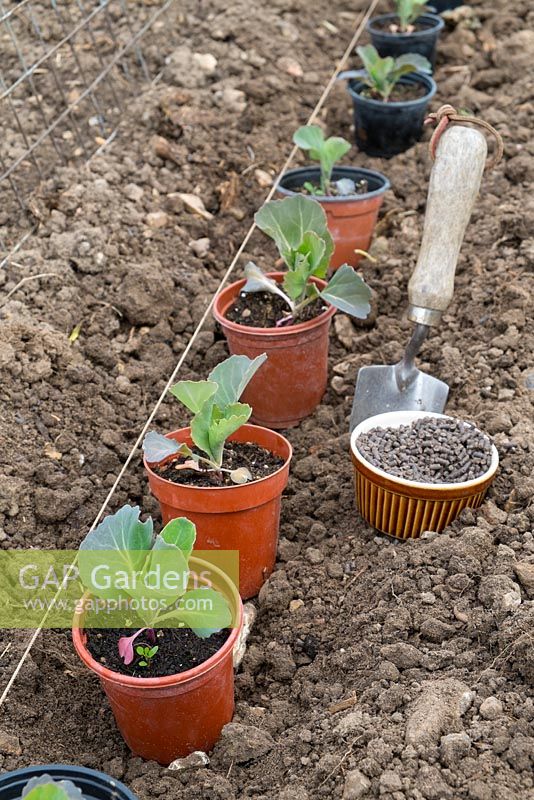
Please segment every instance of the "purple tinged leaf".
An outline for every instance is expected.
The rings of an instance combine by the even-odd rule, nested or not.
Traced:
[[[131,664],[135,657],[133,644],[136,638],[143,632],[151,629],[145,628],[141,628],[131,636],[127,637],[121,637],[118,642],[118,648],[119,654],[122,659],[124,664],[127,665]]]

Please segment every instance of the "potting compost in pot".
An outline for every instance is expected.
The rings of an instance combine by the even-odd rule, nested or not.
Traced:
[[[245,467],[250,472],[252,481],[264,478],[280,469],[285,462],[282,458],[255,444],[246,442],[229,444],[226,449],[223,466],[231,472],[232,470]],[[217,473],[209,470],[185,469],[178,469],[179,461],[172,460],[154,468],[154,471],[161,477],[176,483],[198,486],[233,486],[229,473]]]
[[[88,630],[87,647],[93,658],[114,671],[134,677],[163,677],[184,672],[201,664],[216,653],[228,638],[228,631],[224,630],[213,634],[208,639],[200,639],[188,628],[181,629],[168,629],[156,630],[153,638],[146,637],[148,645],[158,645],[157,657],[151,663],[139,666],[142,657],[137,657],[131,665],[125,665],[117,650],[117,641],[132,632],[128,629]],[[138,645],[143,644],[141,638]]]
[[[232,321],[248,327],[270,328],[275,327],[290,315],[286,304],[282,298],[267,292],[258,292],[253,294],[240,293],[236,300],[226,313],[227,318]],[[310,320],[327,310],[324,302],[319,299],[302,310],[299,320],[303,322]]]
[[[20,800],[28,779],[47,770],[56,782],[81,778],[82,800],[235,800],[533,800],[534,682],[534,334],[532,90],[533,12],[528,0],[437,2],[444,23],[415,129],[404,130],[405,114],[390,113],[393,147],[384,139],[383,106],[398,110],[407,103],[358,96],[369,115],[353,117],[353,98],[333,72],[363,69],[355,48],[369,46],[368,19],[396,10],[394,3],[327,1],[263,3],[208,1],[9,2],[1,4],[0,354],[0,564],[67,551],[75,557],[85,536],[124,507],[141,509],[133,530],[153,519],[153,542],[179,558],[182,547],[158,538],[168,523],[193,515],[204,553],[229,540],[249,565],[243,626],[194,640],[193,653],[160,621],[169,638],[155,645],[145,625],[71,630],[71,613],[64,627],[16,626],[6,613],[0,625],[0,800]],[[493,167],[494,135],[471,124],[487,143],[483,170],[450,284],[450,303],[419,344],[412,367],[442,385],[440,410],[459,423],[400,423],[404,430],[367,432],[355,448],[348,429],[359,372],[402,365],[420,320],[410,318],[410,305],[436,311],[436,306],[410,300],[409,284],[420,256],[431,176],[453,132],[469,129],[446,116],[423,122],[447,104],[468,120],[485,120],[503,137],[504,157]],[[367,246],[347,235],[343,256],[368,287],[370,312],[359,318],[331,305],[310,320],[298,283],[330,246],[326,236],[295,243],[286,262],[268,231],[250,226],[267,201],[280,202],[279,179],[303,170],[312,190],[286,189],[320,207],[321,159],[293,143],[296,130],[312,125],[322,130],[328,168],[328,139],[350,143],[330,172],[333,182],[367,170],[381,177],[366,226]],[[268,375],[253,397],[274,404],[276,413],[257,415],[245,392],[237,401],[251,417],[224,440],[230,463],[220,456],[220,440],[246,413],[207,383],[234,346],[236,355],[268,356],[250,382]],[[271,291],[256,297],[266,328],[240,296],[250,262],[281,285],[291,270],[291,303]],[[454,237],[447,219],[464,197],[461,179],[436,215],[430,237],[443,254]],[[284,460],[266,479],[231,446],[234,436]],[[140,444],[150,432],[168,441],[162,457],[144,465]],[[182,381],[205,401],[192,411],[165,390]],[[378,414],[407,412],[375,390],[363,423]],[[18,575],[0,572],[0,614],[5,611]],[[196,415],[210,434],[200,449],[189,436]],[[344,273],[335,253],[319,286]],[[404,398],[406,369],[397,369],[390,387]],[[191,485],[158,476],[172,463]],[[118,642],[136,635],[128,665]],[[241,608],[236,581],[226,594]],[[434,162],[428,141],[440,129]],[[328,205],[341,206],[337,186]],[[269,377],[273,363],[283,378]],[[102,647],[89,649],[100,632]]]

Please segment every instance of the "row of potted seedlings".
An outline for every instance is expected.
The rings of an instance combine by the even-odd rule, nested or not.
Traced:
[[[362,69],[345,71],[338,77],[348,81],[347,88],[353,104],[355,139],[359,149],[371,156],[389,157],[405,151],[420,139],[429,103],[438,88],[431,75],[435,66],[437,43],[445,21],[437,14],[461,4],[455,0],[433,0],[427,4],[422,0],[394,0],[394,12],[372,17],[366,26],[372,43],[356,49],[362,63]]]
[[[394,0],[395,11],[372,18],[366,26],[372,43],[356,49],[362,64],[362,69],[343,71],[338,78],[347,81],[347,88],[353,104],[355,140],[359,149],[369,155],[389,158],[408,149],[420,139],[429,103],[438,89],[431,75],[435,64],[438,37],[444,26],[443,19],[426,6],[422,0]],[[277,187],[280,196],[291,196],[301,193],[310,195],[321,204],[327,215],[328,227],[334,239],[334,251],[329,265],[333,270],[345,263],[356,266],[369,246],[383,197],[390,185],[386,177],[375,170],[335,165],[350,150],[350,143],[339,137],[325,138],[321,128],[312,125],[299,128],[292,140],[321,166],[292,169],[283,175]],[[458,3],[443,0],[439,11],[454,7]]]
[[[371,290],[354,269],[369,246],[388,180],[377,171],[336,165],[351,145],[339,137],[326,138],[318,126],[304,126],[295,133],[294,140],[319,166],[288,171],[278,183],[279,199],[266,203],[254,216],[258,228],[274,241],[285,269],[266,271],[249,261],[242,278],[217,294],[213,313],[225,335],[231,355],[200,381],[179,381],[170,391],[191,413],[190,425],[164,435],[150,430],[143,444],[145,468],[151,491],[159,502],[164,529],[155,536],[151,518],[141,522],[139,508],[127,505],[105,519],[80,545],[79,569],[91,589],[73,626],[73,644],[82,661],[99,677],[125,741],[135,754],[166,764],[195,750],[210,751],[234,711],[233,655],[243,631],[243,599],[256,596],[275,565],[282,494],[288,480],[292,446],[278,430],[290,428],[315,411],[327,386],[330,323],[337,310],[364,319],[370,312]],[[386,418],[379,425],[368,419],[351,434],[357,501],[362,515],[377,528],[404,538],[431,526],[440,531],[466,505],[479,506],[499,462],[494,446],[478,430],[440,415],[402,414]],[[435,58],[435,42],[444,22],[425,12],[420,0],[397,0],[395,14],[379,16],[368,23],[373,44],[358,50],[365,70],[343,74],[353,100],[357,145],[368,154],[390,156],[411,146],[420,136],[426,105],[437,88],[430,75]],[[98,551],[120,554],[121,565],[145,577],[163,557],[184,577],[179,587],[144,589],[156,605],[136,614],[136,627],[102,629],[91,626],[91,598],[110,596],[90,582],[87,571]],[[20,795],[32,773],[18,770],[11,797],[32,800],[73,800],[81,795],[61,767],[42,768]],[[239,552],[239,587],[220,569],[195,555],[194,550]],[[126,788],[114,782],[114,787],[87,796],[133,798]],[[81,781],[112,780],[90,770],[81,770]],[[436,450],[436,465],[426,472],[425,459]],[[426,441],[418,457],[412,438]],[[123,595],[134,601],[137,593],[123,585]],[[431,430],[421,417],[434,417]]]
[[[265,273],[254,263],[246,264],[245,277],[219,293],[213,313],[226,334],[232,355],[213,369],[205,380],[177,382],[169,391],[192,413],[189,426],[163,435],[151,430],[144,439],[144,463],[151,491],[159,501],[164,528],[155,538],[151,519],[141,523],[139,509],[127,505],[89,534],[81,545],[81,555],[93,550],[142,550],[144,561],[135,567],[145,572],[154,562],[153,551],[174,549],[192,575],[202,574],[204,564],[192,550],[239,551],[239,593],[223,570],[211,569],[210,585],[193,588],[182,585],[183,603],[193,596],[211,597],[211,616],[201,624],[185,610],[172,610],[178,592],[170,590],[163,608],[142,617],[135,631],[111,629],[97,633],[84,627],[84,614],[77,619],[73,633],[75,647],[83,662],[99,676],[125,740],[134,753],[164,763],[195,750],[210,750],[233,713],[233,652],[243,627],[242,600],[256,595],[275,566],[282,492],[287,484],[292,451],[288,438],[272,428],[287,428],[312,413],[324,393],[327,377],[329,324],[337,309],[364,319],[369,312],[370,289],[352,267],[344,263],[327,278],[334,246],[322,205],[302,192],[266,204],[256,215],[257,226],[273,239],[287,270]],[[414,437],[421,437],[418,414],[390,421],[378,436],[370,419],[351,439],[357,491],[363,475],[369,486],[370,508],[359,499],[363,516],[384,530],[375,512],[382,507],[387,517],[408,518],[413,531],[430,520],[438,531],[466,505],[479,505],[496,469],[495,449],[483,434],[462,423],[445,431],[441,422],[429,433],[421,458],[435,451],[439,470],[421,478],[407,456],[405,470],[414,480],[404,481],[402,459],[391,455],[397,428],[403,443],[412,424]],[[429,491],[443,491],[442,475],[453,483],[439,511]],[[459,460],[456,472],[442,468],[442,451]],[[174,616],[184,628],[158,627]],[[387,486],[380,496],[384,475]],[[379,436],[387,436],[383,448]]]
[[[287,438],[271,428],[295,425],[319,404],[327,381],[328,329],[336,307],[363,318],[369,313],[370,290],[351,266],[344,264],[326,280],[333,244],[322,205],[302,194],[267,203],[256,215],[257,225],[275,241],[287,271],[266,273],[250,262],[244,277],[218,296],[215,313],[227,335],[232,356],[216,366],[203,381],[180,381],[169,390],[191,412],[190,426],[164,435],[151,430],[143,440],[144,463],[151,490],[160,503],[163,531],[154,537],[152,520],[140,521],[140,509],[126,505],[88,534],[80,549],[79,566],[82,577],[88,577],[87,553],[102,551],[128,553],[122,560],[143,574],[153,570],[156,557],[182,559],[182,571],[193,577],[207,573],[207,567],[192,550],[238,551],[239,555],[239,592],[223,570],[210,566],[210,586],[181,587],[183,606],[176,611],[177,591],[173,586],[158,609],[141,615],[136,630],[106,629],[96,631],[88,623],[85,609],[78,617],[73,628],[74,645],[83,662],[99,676],[120,729],[129,747],[138,755],[164,763],[195,750],[209,751],[233,713],[233,652],[243,627],[242,599],[256,596],[275,565],[282,493],[288,480],[292,449]],[[210,612],[200,623],[186,605],[196,598],[210,601]],[[85,583],[98,598],[100,591],[89,580]],[[172,619],[183,627],[167,627]]]

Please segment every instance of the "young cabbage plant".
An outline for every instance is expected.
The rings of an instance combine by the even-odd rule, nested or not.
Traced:
[[[72,782],[68,780],[55,781],[49,774],[44,775],[32,778],[26,783],[21,796],[23,800],[83,800],[83,795],[80,789]]]
[[[159,650],[159,646],[148,646],[138,645],[135,649],[136,653],[142,658],[138,662],[139,667],[149,668],[153,659]]]
[[[432,70],[431,64],[426,57],[415,53],[404,54],[397,58],[389,57],[381,58],[374,46],[369,44],[363,47],[358,47],[357,52],[363,62],[365,73],[360,79],[370,88],[372,94],[377,95],[387,103],[394,88],[402,77],[411,73],[418,72],[430,74]]]
[[[300,195],[266,203],[254,216],[258,227],[274,240],[287,269],[282,285],[266,276],[258,266],[251,262],[245,266],[246,283],[242,291],[246,293],[264,291],[279,295],[286,303],[289,310],[288,315],[278,322],[279,326],[292,323],[307,305],[320,298],[341,310],[361,319],[367,318],[370,310],[371,291],[361,277],[347,264],[340,266],[323,290],[310,280],[312,277],[325,278],[334,246],[332,238],[328,230],[326,215],[320,204],[308,197]]]
[[[108,516],[81,542],[78,563],[80,577],[85,588],[90,594],[105,601],[120,602],[120,608],[131,606],[144,625],[130,636],[120,637],[118,644],[119,654],[125,664],[131,664],[135,657],[134,642],[144,632],[150,644],[142,649],[140,666],[146,669],[158,651],[154,631],[155,627],[190,627],[199,638],[206,638],[231,624],[232,616],[227,600],[221,593],[210,587],[189,589],[189,561],[196,537],[196,526],[184,517],[171,520],[158,535],[154,536],[152,519],[140,520],[140,508],[126,505],[114,514]]]
[[[322,129],[315,125],[307,125],[299,128],[293,135],[293,142],[303,150],[308,150],[311,159],[320,162],[320,183],[319,188],[308,182],[303,185],[311,195],[332,195],[331,179],[334,166],[351,148],[351,144],[346,140],[340,137],[330,137],[326,140]],[[355,183],[349,179],[343,179],[335,183],[336,187],[340,193],[345,194],[356,193]]]
[[[253,410],[249,405],[238,402],[241,395],[256,372],[266,360],[267,355],[263,354],[253,359],[243,355],[233,355],[216,366],[205,381],[180,381],[171,387],[170,392],[194,414],[191,424],[191,436],[194,444],[204,455],[200,456],[188,446],[154,432],[147,433],[143,442],[143,449],[148,463],[157,463],[172,455],[182,455],[187,460],[175,466],[180,469],[209,470],[228,473],[235,484],[245,483],[253,477],[246,467],[231,470],[223,468],[224,448],[227,438],[247,422]]]
[[[398,30],[403,33],[410,33],[415,29],[413,24],[424,11],[426,7],[426,3],[425,0],[395,0],[395,8],[399,23]]]

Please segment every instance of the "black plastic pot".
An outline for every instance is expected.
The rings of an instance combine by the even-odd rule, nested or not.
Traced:
[[[101,772],[79,766],[49,764],[49,765],[29,767],[5,773],[0,776],[0,800],[19,800],[25,786],[30,779],[47,775],[56,781],[69,780],[79,789],[87,800],[139,800],[136,796],[122,783]]]
[[[422,14],[415,22],[421,27],[411,33],[393,33],[389,30],[389,26],[398,22],[397,14],[391,13],[377,16],[371,19],[367,24],[367,29],[371,37],[372,43],[381,57],[390,56],[396,58],[404,54],[413,53],[419,54],[427,58],[434,69],[436,54],[436,46],[439,35],[444,26],[444,21],[440,16],[433,14]]]
[[[390,187],[390,182],[382,173],[361,167],[335,166],[332,171],[332,180],[336,181],[345,178],[353,180],[356,184],[363,179],[367,181],[368,191],[364,194],[341,196],[315,196],[322,203],[338,204],[349,200],[358,202],[362,202],[374,197],[381,195]],[[300,193],[299,191],[307,181],[318,185],[320,178],[320,167],[300,167],[289,170],[282,175],[277,186],[277,191],[286,196],[293,196]]]
[[[405,151],[415,144],[421,137],[425,118],[429,102],[437,91],[437,85],[430,76],[420,73],[413,73],[402,77],[400,83],[406,85],[420,84],[426,89],[426,95],[414,100],[401,102],[386,102],[365,97],[360,93],[368,87],[359,79],[365,73],[361,71],[346,71],[338,77],[349,79],[347,87],[353,101],[355,136],[357,147],[368,155],[388,158]]]
[[[460,6],[466,4],[465,0],[431,0],[428,7],[432,10],[435,10],[436,13],[440,14],[444,11],[450,10]]]

